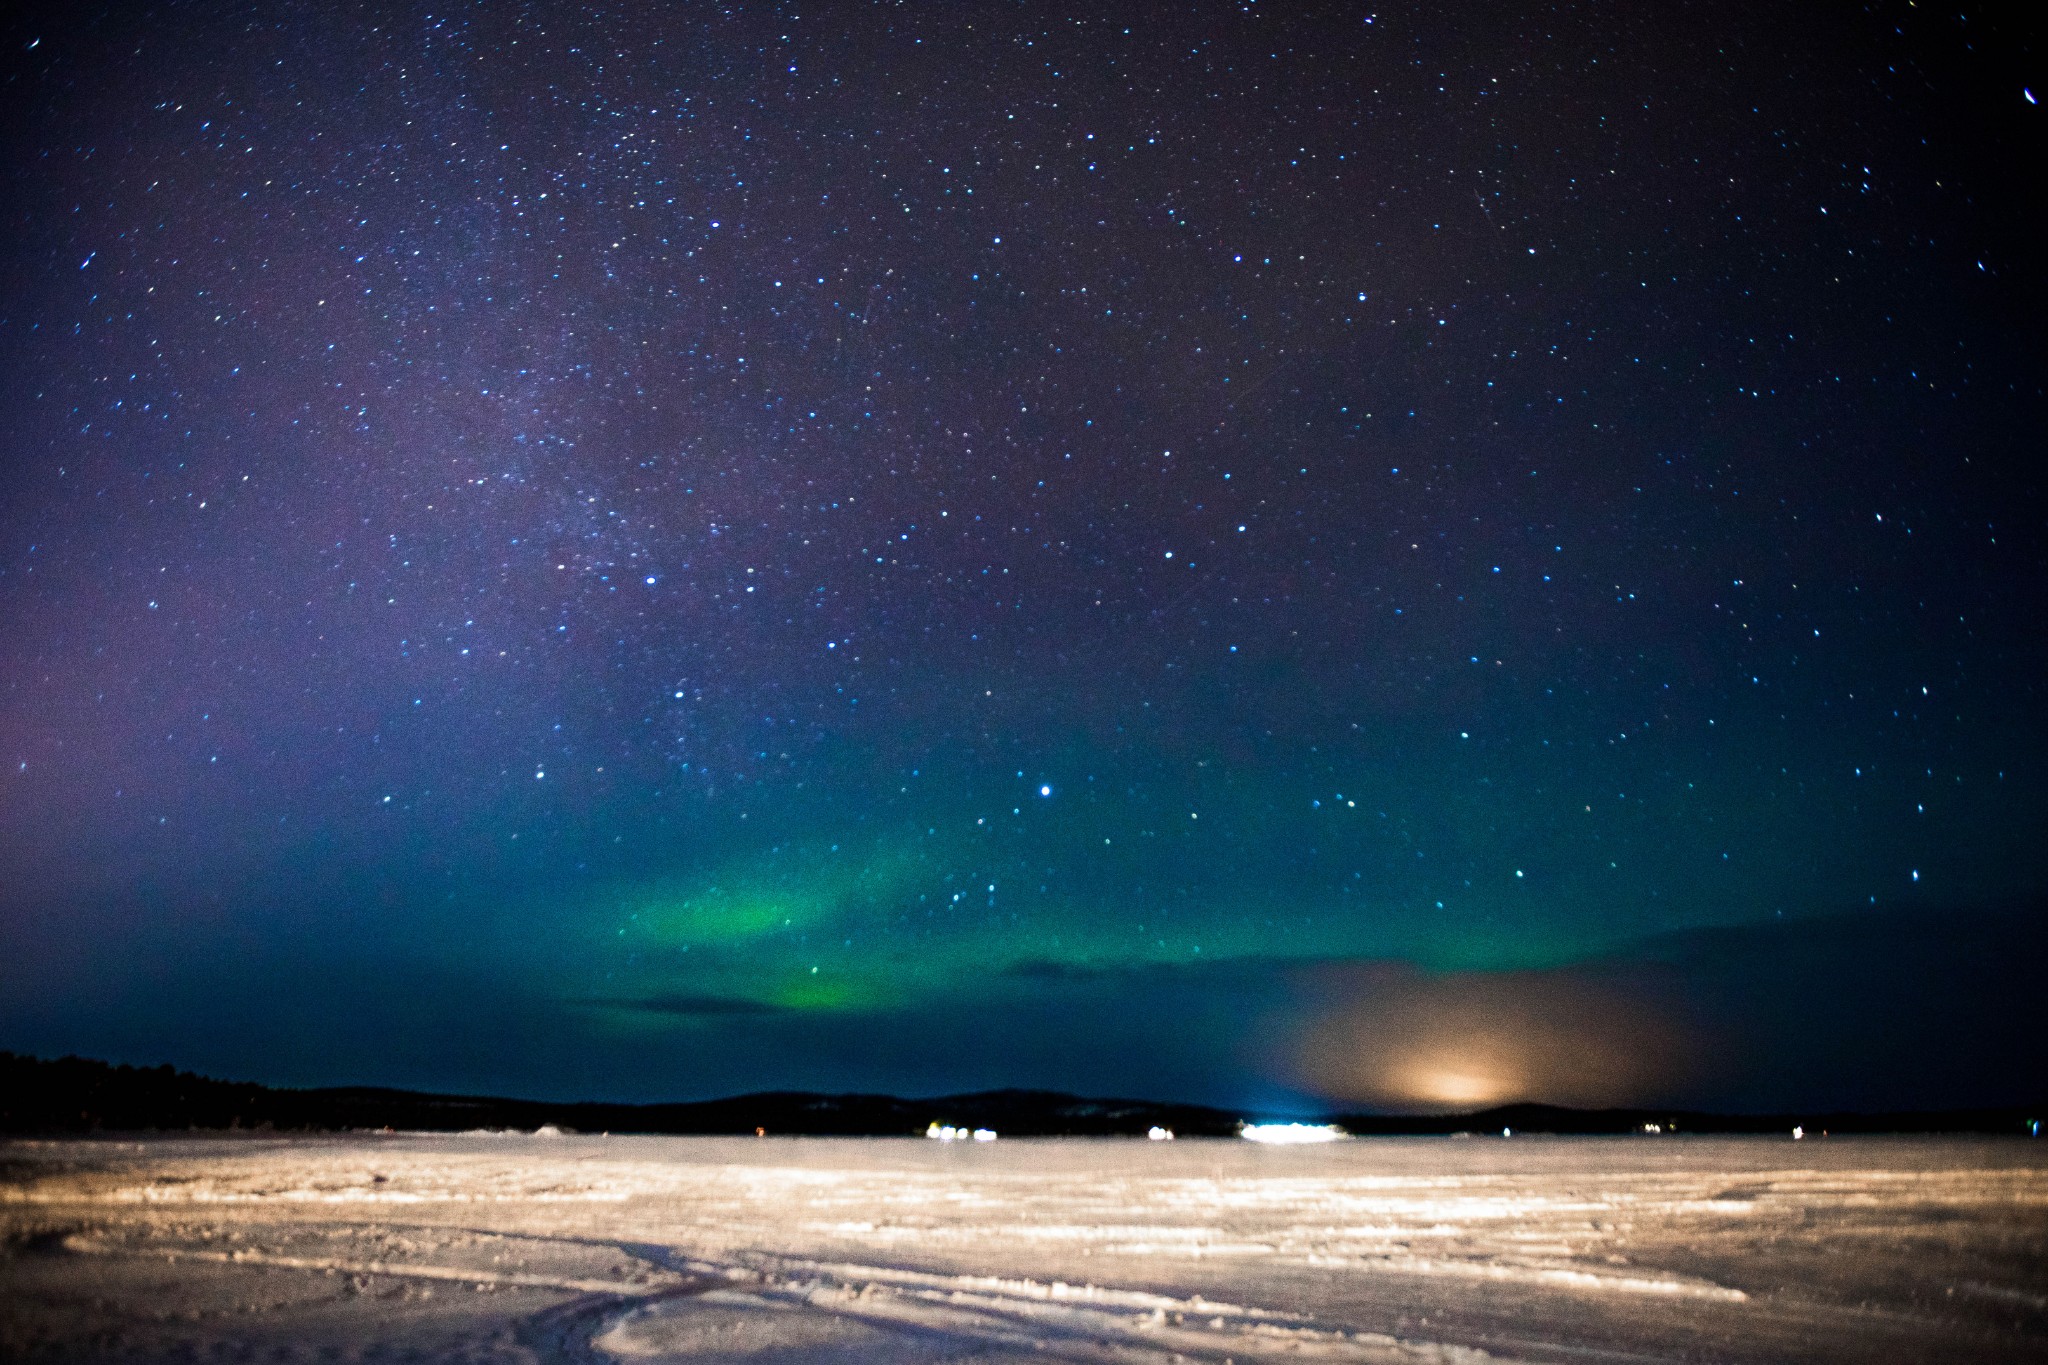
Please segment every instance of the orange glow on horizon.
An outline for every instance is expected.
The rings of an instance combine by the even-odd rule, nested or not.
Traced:
[[[1591,1107],[1639,1102],[1654,1096],[1664,1079],[1689,1069],[1694,1048],[1684,1027],[1660,1008],[1654,990],[1582,978],[1571,970],[1434,974],[1375,965],[1353,971],[1329,970],[1316,983],[1324,1003],[1302,1020],[1290,1064],[1309,1087],[1336,1100],[1412,1110],[1460,1110],[1528,1100]]]
[[[1412,1100],[1464,1105],[1488,1104],[1514,1098],[1515,1082],[1509,1078],[1456,1063],[1443,1065],[1427,1062],[1402,1068],[1391,1077],[1392,1087]]]

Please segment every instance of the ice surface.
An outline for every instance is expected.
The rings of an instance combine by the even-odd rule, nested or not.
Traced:
[[[0,1148],[0,1354],[77,1360],[434,1358],[486,1361],[1010,1362],[1637,1360],[2048,1360],[2048,1149],[2019,1140],[1385,1139],[1295,1148],[1237,1142],[832,1140],[392,1136],[344,1138],[15,1143]]]

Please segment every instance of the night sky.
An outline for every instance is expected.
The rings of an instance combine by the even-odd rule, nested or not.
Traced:
[[[0,1047],[177,1065],[271,1083],[380,1083],[554,1097],[680,1099],[783,1086],[924,1093],[1013,1084],[1256,1106],[1430,1108],[1514,1098],[1757,1106],[2009,1103],[2044,1093],[2042,897],[2048,891],[2042,193],[2048,130],[2040,19],[1951,4],[895,4],[195,3],[9,9],[0,138]]]

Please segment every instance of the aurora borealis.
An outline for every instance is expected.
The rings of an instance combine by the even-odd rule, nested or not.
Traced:
[[[0,1046],[177,1064],[285,1084],[358,1082],[595,1098],[685,1098],[783,1086],[923,1092],[1013,1083],[1251,1105],[1495,1099],[1971,1104],[2041,1093],[2043,1049],[2019,1035],[2043,960],[2042,269],[2030,199],[2044,160],[2038,23],[1926,5],[1629,7],[919,4],[332,6],[264,0],[9,12],[0,341]]]

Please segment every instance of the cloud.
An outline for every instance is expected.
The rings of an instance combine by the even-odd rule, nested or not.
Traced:
[[[601,998],[578,1002],[590,1007],[689,1017],[759,1015],[788,1013],[787,1007],[743,997],[708,994],[675,994],[640,998]]]
[[[1043,958],[1017,960],[1002,968],[999,974],[1004,977],[1036,982],[1087,981],[1100,979],[1115,968],[1106,966],[1066,962]]]
[[[1698,1089],[1702,1107],[1778,1110],[1811,1106],[1869,1110],[2039,1103],[2048,1093],[2048,1030],[2042,1029],[2041,982],[2048,977],[2048,903],[2037,901],[1996,910],[1964,909],[1893,915],[1870,913],[1683,932],[1641,944],[1631,971],[1673,971],[1694,1011],[1717,1021],[1721,1066]]]

